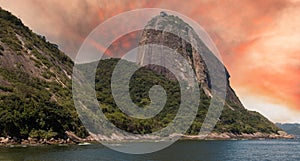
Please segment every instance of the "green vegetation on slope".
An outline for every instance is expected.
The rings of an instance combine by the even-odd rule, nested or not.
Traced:
[[[166,79],[165,77],[145,68],[141,68],[132,76],[130,84],[130,92],[132,101],[142,108],[150,103],[150,100],[148,94],[150,88],[154,85],[162,85],[166,91],[168,98],[164,109],[156,116],[154,118],[141,120],[127,116],[118,108],[111,93],[110,82],[112,73],[116,64],[118,63],[119,59],[107,59],[99,62],[96,78],[96,84],[97,98],[102,106],[102,110],[111,121],[118,127],[129,132],[138,133],[151,133],[168,125],[172,121],[176,114],[180,104],[180,88],[178,83],[174,81]],[[234,111],[226,105],[220,118],[214,130],[216,132],[229,132],[237,134],[246,133],[262,132],[267,133],[276,133],[279,129],[273,124],[257,112],[249,111],[243,108],[236,107]],[[187,132],[187,134],[197,134],[200,130],[203,121],[205,117],[211,100],[201,90],[201,99],[197,115],[195,120]],[[126,62],[129,68],[134,63]],[[235,105],[231,105],[233,108]]]
[[[47,82],[31,77],[25,73],[14,71],[9,71],[1,70],[0,72],[2,76],[12,84],[10,93],[0,93],[0,136],[15,136],[23,138],[27,138],[29,136],[33,137],[37,136],[36,132],[42,133],[38,136],[42,138],[47,137],[63,137],[66,130],[74,131],[81,136],[86,136],[85,130],[81,125],[74,107],[72,99],[72,95],[70,87],[66,88],[62,88],[61,85],[55,82]],[[55,93],[55,96],[58,101],[54,100],[53,93]]]
[[[36,138],[48,138],[57,137],[64,138],[66,130],[75,131],[78,135],[83,137],[87,135],[86,131],[79,120],[73,104],[71,89],[71,79],[66,76],[72,74],[72,68],[73,64],[71,60],[54,45],[46,41],[45,37],[40,36],[35,34],[22,24],[20,20],[6,11],[0,9],[0,46],[1,44],[0,66],[0,136],[15,136],[21,138],[27,138],[28,136]]]

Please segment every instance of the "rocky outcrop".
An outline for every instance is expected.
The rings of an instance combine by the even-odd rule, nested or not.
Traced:
[[[77,143],[84,141],[83,140],[83,139],[77,136],[77,135],[70,131],[66,131],[65,134],[66,132],[67,137],[71,139],[73,141]]]
[[[68,138],[69,139],[60,139],[62,138],[54,139],[55,138],[47,139],[42,139],[32,138],[28,137],[27,139],[19,139],[8,137],[0,137],[0,145],[6,146],[7,145],[51,145],[68,144],[75,144],[75,142]]]
[[[0,137],[0,146],[2,145],[6,146],[7,145],[51,145],[70,144],[78,144],[88,142],[93,142],[96,140],[91,136],[89,136],[85,138],[81,138],[77,136],[74,132],[68,131],[65,132],[67,137],[63,139],[64,138],[59,138],[41,139],[28,137],[27,139],[22,139],[14,137]]]
[[[268,133],[272,132],[276,134],[279,129],[270,121],[258,113],[247,110],[243,105],[230,85],[230,80],[229,82],[230,75],[222,63],[211,51],[190,26],[178,17],[163,12],[163,14],[157,16],[148,22],[142,34],[139,45],[141,46],[141,50],[138,53],[137,61],[139,65],[151,64],[155,64],[155,62],[159,62],[162,64],[170,64],[175,72],[181,73],[182,78],[186,77],[187,69],[179,62],[170,59],[164,55],[165,49],[160,50],[155,49],[158,54],[153,54],[154,48],[150,45],[154,44],[160,46],[164,46],[173,50],[180,54],[189,64],[193,69],[199,84],[206,96],[219,98],[217,95],[213,97],[211,83],[212,79],[211,74],[221,79],[214,80],[214,89],[217,89],[215,94],[226,85],[226,97],[224,110],[226,114],[224,117],[220,117],[220,123],[219,127],[224,126],[218,130],[224,132],[235,132],[235,130],[239,130],[247,126],[250,130],[253,127],[252,133],[267,131],[259,127],[268,128]],[[148,65],[147,68],[164,75],[170,79],[175,79],[171,72],[160,66],[154,65]],[[235,126],[229,129],[230,124]],[[244,129],[238,132],[248,131]],[[223,71],[219,70],[223,67]],[[230,120],[227,119],[231,116]],[[242,116],[238,118],[237,116]]]
[[[278,134],[274,133],[269,134],[260,132],[258,132],[251,134],[244,133],[240,134],[226,133],[212,133],[207,136],[206,139],[292,139],[296,138],[292,135],[288,134],[283,131],[278,131]]]
[[[195,135],[191,135],[173,134],[167,137],[161,137],[148,135],[144,135],[126,136],[127,135],[113,133],[110,138],[104,135],[98,135],[91,133],[90,134],[91,137],[98,141],[109,141],[107,142],[116,141],[134,141],[151,140],[155,141],[160,140],[167,140],[171,139],[178,138],[185,140],[220,140],[245,139],[249,140],[266,139],[295,139],[294,135],[287,134],[286,132],[282,131],[278,131],[278,133],[269,133],[271,134],[261,132],[251,133],[250,134],[246,133],[236,134],[228,132],[223,133],[219,133],[213,132],[206,136]]]
[[[175,51],[181,55],[185,59],[193,69],[195,73],[197,80],[204,92],[207,96],[212,97],[211,90],[211,80],[209,71],[206,62],[210,62],[211,72],[216,72],[213,74],[225,74],[226,84],[227,88],[226,101],[229,103],[234,104],[239,108],[244,108],[244,107],[237,96],[233,89],[231,88],[229,80],[230,76],[224,65],[218,59],[198,36],[193,29],[193,28],[176,16],[164,14],[155,17],[148,23],[143,32],[139,44],[143,50],[139,51],[137,59],[138,64],[142,65],[147,64],[151,64],[151,62],[161,62],[161,64],[171,64],[172,68],[179,73],[184,73],[180,76],[184,79],[186,77],[187,69],[179,62],[175,62],[162,54],[167,51],[158,51],[159,54],[153,55],[153,47],[147,45],[153,44],[167,47]],[[175,79],[171,72],[159,66],[153,65],[149,65],[148,68],[161,74],[165,75],[171,79]],[[217,68],[221,68],[225,69],[225,73],[221,73],[220,69]],[[222,84],[225,82],[218,82],[214,85]],[[220,75],[221,78],[225,76]]]
[[[154,44],[167,47],[174,50],[186,59],[190,66],[192,66],[195,72],[197,80],[201,85],[203,89],[209,89],[210,84],[207,67],[203,59],[197,51],[197,49],[204,53],[206,52],[210,52],[203,43],[199,39],[196,35],[191,27],[180,19],[174,16],[167,15],[165,16],[158,16],[152,19],[148,24],[142,34],[139,45],[143,49],[139,51],[137,60],[138,64],[142,65],[147,64],[155,64],[155,62],[159,62],[165,66],[171,66],[176,73],[182,73],[181,78],[185,80],[189,69],[183,65],[180,59],[176,59],[176,62],[165,55],[166,50],[162,49],[156,53],[158,54],[153,55],[153,47],[144,45]],[[160,66],[150,65],[148,68],[159,73],[164,75],[171,79],[176,79],[169,70]],[[205,90],[208,92],[207,95],[210,95],[209,90]],[[193,42],[193,46],[188,42]],[[175,57],[177,55],[173,54]],[[198,42],[202,44],[196,43]]]

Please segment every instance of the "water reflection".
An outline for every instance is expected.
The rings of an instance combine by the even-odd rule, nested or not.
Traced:
[[[253,140],[251,141],[245,140],[212,141],[179,141],[168,148],[158,152],[144,155],[129,155],[113,151],[101,145],[94,145],[80,146],[76,145],[60,146],[47,146],[25,147],[0,147],[0,160],[10,160],[14,161],[33,160],[52,160],[58,161],[63,160],[72,160],[83,161],[94,160],[109,161],[113,160],[132,161],[142,161],[146,160],[151,161],[157,161],[161,160],[165,161],[200,160],[271,160],[300,160],[300,153],[298,149],[300,149],[300,142],[297,140]],[[126,147],[126,144],[116,144],[116,146],[122,146]]]

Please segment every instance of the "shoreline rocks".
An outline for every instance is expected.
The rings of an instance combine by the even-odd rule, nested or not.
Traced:
[[[95,141],[89,136],[87,138],[83,139],[77,136],[72,132],[68,131],[66,131],[66,137],[65,139],[61,138],[42,139],[33,138],[29,137],[26,139],[22,139],[14,137],[0,137],[0,146],[17,145],[33,145],[31,146],[40,145],[52,145],[69,144],[69,145],[76,144],[86,142],[91,142]]]
[[[76,143],[69,139],[62,139],[60,138],[56,139],[52,138],[47,140],[48,139],[42,139],[32,138],[28,137],[27,139],[15,139],[8,137],[0,137],[0,146],[15,145],[51,145],[68,144],[76,144]]]
[[[15,137],[0,137],[0,146],[17,145],[29,145],[33,146],[38,145],[58,145],[65,144],[69,145],[88,142],[96,142],[97,138],[102,141],[112,142],[117,141],[131,141],[154,140],[160,140],[173,139],[178,137],[182,140],[242,140],[246,139],[248,140],[271,139],[295,139],[295,136],[287,133],[283,131],[278,131],[278,134],[272,133],[270,134],[258,132],[251,134],[244,133],[240,134],[235,134],[226,132],[224,133],[214,133],[216,132],[211,133],[206,136],[194,135],[187,135],[173,134],[170,136],[165,138],[149,136],[148,135],[144,135],[140,137],[128,137],[121,135],[113,134],[111,138],[106,136],[102,136],[91,134],[86,138],[81,138],[77,136],[72,132],[66,132],[68,139],[62,139],[60,138],[56,139],[52,138],[47,140],[48,139],[40,139],[32,138],[28,137],[27,139],[19,139]]]
[[[180,137],[181,140],[245,140],[243,139],[249,140],[270,139],[295,139],[294,135],[287,134],[286,132],[282,131],[278,131],[278,133],[270,133],[272,134],[258,132],[251,134],[244,133],[240,134],[236,134],[227,132],[223,133],[216,133],[214,132],[207,135],[191,135],[173,134],[167,137],[154,137],[150,135],[142,135],[130,136],[126,136],[122,134],[112,134],[111,137],[103,136],[105,135],[99,135],[91,134],[89,135],[95,139],[93,140],[105,141],[103,142],[127,141],[131,141],[156,140],[171,140]]]
[[[196,139],[203,138],[205,139],[200,139],[203,140],[210,140],[208,139],[215,140],[221,140],[240,139],[246,139],[250,140],[261,139],[295,139],[295,136],[287,133],[283,131],[278,131],[278,134],[274,133],[270,133],[272,134],[258,132],[251,134],[244,133],[240,134],[235,134],[226,132],[224,133],[216,133],[214,132],[209,134],[204,138],[205,137],[204,136],[186,135],[183,136],[184,139]]]

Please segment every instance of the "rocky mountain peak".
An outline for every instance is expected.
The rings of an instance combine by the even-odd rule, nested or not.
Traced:
[[[148,23],[143,32],[140,41],[139,45],[143,48],[139,53],[137,62],[141,65],[146,64],[151,64],[151,62],[155,62],[160,61],[164,64],[173,64],[174,71],[176,71],[179,73],[183,73],[182,78],[186,77],[185,73],[188,69],[179,62],[175,62],[164,55],[164,51],[158,51],[162,55],[156,56],[158,55],[153,56],[152,51],[150,46],[144,46],[149,44],[153,44],[169,48],[173,50],[182,56],[188,61],[189,65],[193,67],[198,82],[205,91],[207,95],[211,95],[209,91],[210,84],[208,72],[207,67],[203,59],[198,51],[203,52],[210,52],[208,49],[199,38],[192,28],[186,23],[176,16],[170,15],[162,11],[161,14],[155,17]],[[150,66],[151,69],[172,79],[172,74],[168,72],[165,68],[154,66]]]

